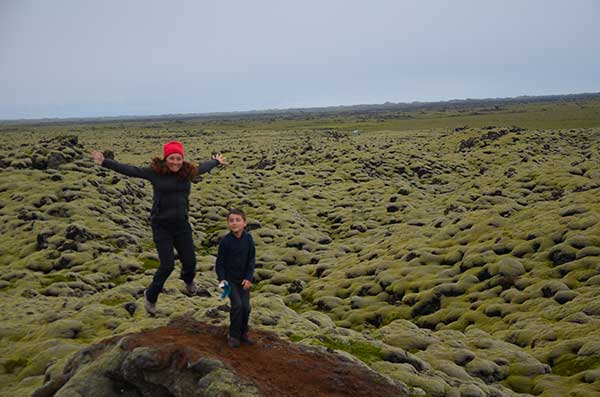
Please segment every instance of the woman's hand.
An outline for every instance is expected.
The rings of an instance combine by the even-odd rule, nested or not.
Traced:
[[[244,279],[241,284],[244,289],[250,289],[252,285],[252,283],[248,280]]]
[[[100,165],[103,163],[104,159],[104,155],[100,152],[96,150],[93,150],[92,153],[92,157],[95,163],[99,165]]]
[[[216,153],[211,156],[211,159],[214,159],[218,161],[219,163],[219,165],[225,165],[227,164],[225,160],[223,155],[220,153]]]

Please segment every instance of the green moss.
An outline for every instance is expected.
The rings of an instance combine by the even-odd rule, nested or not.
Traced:
[[[122,297],[110,297],[112,298],[107,298],[100,301],[101,304],[109,306],[117,306],[130,301],[131,299],[126,298]]]
[[[382,322],[381,327],[386,326],[394,321],[399,319],[410,320],[411,318],[411,309],[407,306],[404,305],[400,306],[394,306],[390,307],[388,306],[381,309],[380,312],[384,318]]]
[[[117,244],[116,240],[110,239],[105,239],[104,242],[111,246],[113,248],[117,250],[121,250],[121,249]]]
[[[335,339],[317,343],[353,354],[368,362],[377,359],[378,351],[348,342],[353,330],[375,335],[428,361],[437,360],[459,335],[448,330],[487,331],[490,337],[516,345],[504,354],[511,377],[502,384],[522,392],[550,389],[558,395],[566,388],[594,388],[588,382],[573,378],[538,376],[540,365],[514,369],[522,351],[570,373],[570,362],[586,368],[595,364],[575,356],[594,328],[592,316],[598,311],[591,295],[598,282],[594,273],[600,263],[599,230],[593,184],[600,176],[598,161],[600,101],[544,103],[548,111],[526,104],[501,106],[484,110],[450,106],[442,111],[362,113],[260,117],[185,121],[185,126],[173,122],[127,122],[125,128],[107,124],[78,126],[84,147],[112,150],[121,162],[144,165],[160,139],[184,139],[196,161],[207,157],[210,150],[223,150],[233,167],[218,167],[190,192],[191,215],[202,281],[213,280],[217,239],[226,232],[224,213],[229,206],[239,206],[253,215],[252,232],[258,245],[254,293],[270,303],[259,310],[278,311],[281,300],[297,313],[279,310],[281,324],[302,324],[290,340],[311,340],[319,334]],[[28,329],[39,312],[57,311],[48,320],[67,318],[98,289],[103,304],[85,316],[93,321],[96,312],[108,318],[95,325],[83,320],[77,342],[110,333],[114,324],[118,333],[131,331],[131,324],[111,317],[123,315],[121,296],[131,297],[142,278],[139,272],[154,273],[158,263],[150,229],[145,221],[151,186],[126,177],[113,184],[114,173],[92,165],[87,152],[84,159],[55,171],[19,170],[0,183],[0,212],[12,216],[0,227],[12,237],[0,241],[0,288],[19,309],[6,311],[8,327],[0,330],[19,352],[36,334],[18,338],[11,326]],[[32,152],[36,141],[63,131],[65,126],[14,127],[27,133],[15,135],[14,150],[0,150],[1,160]],[[77,252],[67,251],[66,226],[78,223],[99,237],[77,245]],[[442,395],[445,386],[425,373],[409,373],[415,384],[429,394]],[[559,305],[549,280],[559,281],[580,295],[568,303]],[[13,370],[22,377],[38,365],[30,354],[14,353],[0,361],[22,357],[32,360],[26,368]],[[501,132],[508,123],[551,130]],[[67,302],[63,307],[52,297],[31,301],[44,289]],[[555,130],[566,124],[595,126],[588,131]],[[125,151],[121,141],[123,129],[137,148]],[[262,157],[274,162],[275,169],[254,169]],[[507,258],[521,263],[516,275],[504,267]],[[183,312],[187,301],[174,296],[175,312]],[[320,309],[324,322],[319,326],[318,316],[303,312]],[[496,360],[496,346],[492,347],[485,359]],[[409,376],[401,366],[387,363],[403,376]],[[426,294],[432,294],[429,307],[420,306]],[[379,346],[376,342],[356,336],[352,339]],[[421,331],[398,318],[427,328]],[[347,330],[330,330],[331,322]],[[420,153],[411,160],[401,153]],[[476,140],[473,146],[462,145],[472,138]],[[476,126],[497,125],[480,131]],[[106,191],[98,202],[97,190]],[[566,340],[576,341],[561,350]],[[301,288],[289,281],[302,280]],[[59,173],[62,181],[49,179]],[[130,239],[138,244],[119,244]],[[473,128],[454,130],[466,124]]]
[[[303,301],[300,302],[286,303],[286,306],[291,309],[298,313],[301,313],[312,308],[311,305]]]
[[[508,377],[504,383],[508,387],[514,391],[520,393],[533,394],[533,389],[534,383],[530,377],[524,376],[513,375]]]
[[[146,239],[140,243],[141,248],[142,246],[143,251],[149,251],[151,252],[156,250],[156,247],[154,241],[150,239]]]
[[[144,270],[149,270],[158,268],[158,267],[160,263],[157,259],[151,258],[146,258],[142,259],[143,266],[142,264],[142,266]]]
[[[213,247],[210,247],[213,245],[211,241],[211,235],[207,234],[205,238],[201,240],[199,238],[199,244],[196,244],[195,247],[196,251],[200,253],[201,255],[205,255],[209,254],[209,253]]]
[[[307,302],[312,304],[315,298],[315,291],[309,288],[306,288],[300,292],[300,296],[301,295],[303,300]]]
[[[17,368],[21,368],[26,367],[29,363],[30,362],[26,359],[21,357],[14,359],[10,359],[4,363],[4,368],[6,372],[11,374],[14,373]]]
[[[65,282],[74,281],[74,279],[71,275],[59,274],[51,274],[47,276],[41,281],[41,285],[45,287],[55,283],[61,282]]]
[[[112,279],[110,280],[117,285],[121,285],[127,282],[128,275],[120,275]]]
[[[292,342],[298,342],[304,339],[304,337],[299,335],[293,334],[288,337]]]
[[[370,364],[377,361],[381,361],[383,358],[383,354],[382,349],[367,343],[356,341],[342,342],[326,337],[319,337],[313,341],[315,344],[323,346],[329,349],[344,351],[356,357],[365,363]]]
[[[570,359],[564,360],[553,366],[552,371],[554,374],[562,376],[570,376],[574,375],[583,371],[594,369],[600,367],[600,356],[593,356],[589,357],[577,357]]]

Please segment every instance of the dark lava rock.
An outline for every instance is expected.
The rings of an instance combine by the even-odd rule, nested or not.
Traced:
[[[276,163],[275,160],[270,160],[265,157],[262,157],[260,161],[257,163],[253,165],[248,166],[247,168],[250,169],[261,169],[270,170],[274,168]]]
[[[44,196],[40,198],[40,199],[33,203],[33,204],[36,208],[40,208],[47,204],[53,203],[54,201],[54,199],[48,196]]]
[[[419,254],[418,254],[414,252],[409,252],[406,256],[405,261],[409,262],[414,259],[419,257]]]
[[[506,130],[501,130],[499,131],[491,131],[481,137],[481,140],[496,140],[503,136],[507,134],[509,132]]]
[[[414,305],[412,312],[413,317],[423,316],[426,315],[431,314],[437,311],[441,308],[441,295],[438,293],[433,293],[423,298],[418,302]]]
[[[471,137],[467,139],[460,142],[458,150],[460,152],[464,151],[473,147],[478,143],[478,139],[474,137]]]
[[[198,373],[202,376],[204,376],[213,371],[221,368],[225,368],[222,362],[218,360],[205,357],[203,357],[198,360],[194,362],[188,364],[188,368]]]
[[[525,131],[528,129],[516,126],[513,126],[509,131],[514,133],[519,132]]]
[[[556,302],[562,305],[563,304],[568,302],[572,300],[579,295],[576,291],[566,290],[568,291],[558,291],[553,297]]]
[[[333,240],[328,236],[324,236],[320,238],[319,238],[317,242],[320,244],[324,244],[325,245],[330,244]]]
[[[550,191],[550,197],[547,199],[551,201],[556,201],[561,199],[564,195],[564,189],[561,188],[557,188]]]
[[[31,211],[25,208],[21,208],[18,213],[17,218],[21,220],[30,221],[40,219],[39,216],[39,212],[33,211]]]
[[[388,213],[398,212],[400,209],[401,208],[397,205],[393,204],[389,205],[388,205],[386,209]]]
[[[505,173],[504,175],[508,178],[510,178],[517,174],[517,170],[514,168],[510,167]]]
[[[549,257],[553,264],[558,266],[559,265],[570,262],[576,259],[576,254],[574,253],[570,253],[564,252],[559,249],[555,250],[552,250],[549,255]]]
[[[415,167],[411,167],[411,170],[415,173],[416,173],[419,178],[426,177],[430,175],[431,175],[431,171],[423,167],[419,166]]]
[[[207,288],[203,287],[199,287],[197,291],[196,295],[202,297],[210,297],[212,296],[210,292]]]
[[[96,236],[91,232],[83,227],[74,224],[70,224],[67,228],[65,233],[66,238],[80,242],[85,242],[94,238]]]
[[[256,220],[248,220],[246,228],[249,231],[260,229],[262,226],[260,222]]]
[[[73,262],[71,257],[69,256],[61,256],[56,264],[55,263],[54,269],[57,270],[67,269],[73,266]]]
[[[47,163],[47,168],[57,168],[61,165],[66,163],[67,161],[65,157],[60,153],[56,152],[54,152],[49,155]]]
[[[367,230],[366,226],[364,224],[360,223],[355,223],[350,226],[351,231],[352,230],[356,230],[362,233],[366,232]]]
[[[383,360],[388,362],[395,363],[404,363],[412,365],[417,371],[423,371],[426,369],[423,362],[417,358],[410,355],[406,352],[401,350],[391,350],[383,352]]]
[[[223,314],[220,313],[218,309],[214,308],[212,308],[207,310],[206,309],[205,315],[209,318],[214,318],[212,319],[223,317]]]
[[[304,288],[304,282],[300,280],[293,280],[290,284],[287,289],[289,293],[300,293]]]
[[[132,316],[134,315],[137,309],[137,306],[135,302],[128,302],[123,305],[124,309]]]
[[[69,250],[72,251],[78,251],[78,247],[76,242],[72,240],[68,240],[66,241],[65,241],[57,247],[57,250],[61,252]]]
[[[273,326],[277,325],[278,321],[277,319],[273,317],[267,316],[268,317],[263,317],[261,320],[261,324],[267,326]]]
[[[39,155],[34,154],[31,159],[32,161],[32,166],[35,170],[36,169],[44,170],[48,168],[48,162],[47,158]]]
[[[479,272],[476,276],[479,280],[480,281],[484,281],[490,279],[492,276],[487,268],[485,268]]]

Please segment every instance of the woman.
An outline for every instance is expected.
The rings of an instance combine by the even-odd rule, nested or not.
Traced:
[[[226,164],[221,154],[213,155],[211,160],[205,162],[197,167],[188,161],[184,161],[184,151],[182,143],[177,141],[170,141],[163,146],[163,158],[154,157],[149,167],[138,167],[120,163],[111,159],[105,159],[102,153],[95,150],[91,152],[95,163],[125,175],[149,180],[153,186],[153,203],[151,213],[151,222],[153,233],[153,238],[158,252],[160,263],[151,283],[144,293],[145,297],[145,309],[153,317],[156,313],[156,302],[164,284],[174,268],[174,255],[173,248],[177,249],[182,265],[181,277],[184,282],[188,293],[193,296],[198,290],[194,280],[196,269],[195,251],[192,238],[192,231],[188,219],[189,197],[191,182],[197,182],[198,175],[208,172],[216,166]]]

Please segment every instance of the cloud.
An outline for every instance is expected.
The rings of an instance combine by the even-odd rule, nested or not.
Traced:
[[[600,7],[596,1],[582,1],[567,4],[560,1],[451,2],[341,1],[316,2],[242,1],[126,1],[85,2],[73,1],[7,1],[0,5],[0,80],[0,118],[132,114],[224,111],[282,107],[295,103],[311,106],[374,102],[424,100],[446,98],[561,93],[600,90],[600,55],[599,28]]]

